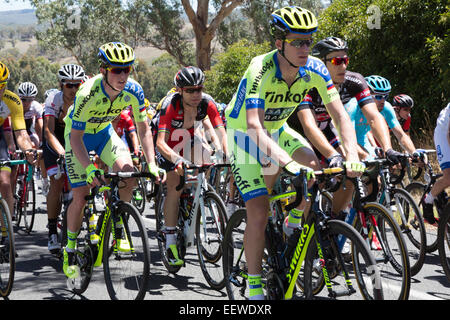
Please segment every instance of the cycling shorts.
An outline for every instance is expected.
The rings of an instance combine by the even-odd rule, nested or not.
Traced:
[[[117,134],[111,124],[95,134],[84,133],[83,137],[83,141],[86,148],[87,152],[94,151],[107,166],[112,168],[118,158],[127,157],[131,159],[129,149]],[[74,188],[85,186],[87,185],[86,180],[86,174],[85,169],[74,154],[70,142],[70,134],[65,136],[65,149],[66,169],[71,187]]]
[[[230,155],[231,168],[233,172],[235,182],[240,192],[242,197],[245,202],[254,198],[268,194],[267,188],[264,180],[263,167],[272,161],[257,145],[247,133],[243,131],[235,129],[228,129],[227,137]],[[293,153],[300,148],[307,148],[312,149],[307,140],[294,130],[290,128],[286,123],[280,129],[271,135],[272,139],[284,150],[292,157]]]
[[[56,152],[51,148],[46,140],[44,140],[42,145],[43,157],[45,168],[47,172],[47,175],[50,177],[57,174],[58,172],[57,160],[59,156],[57,152]]]

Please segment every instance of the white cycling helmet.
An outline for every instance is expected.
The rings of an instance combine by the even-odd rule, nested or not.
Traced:
[[[20,84],[18,88],[18,94],[20,98],[25,97],[37,97],[35,96],[39,93],[38,92],[36,85],[30,82],[24,82]]]
[[[60,82],[64,82],[68,80],[74,80],[83,81],[84,77],[85,77],[85,73],[82,67],[78,65],[74,64],[66,64],[61,67],[58,72],[58,77]]]

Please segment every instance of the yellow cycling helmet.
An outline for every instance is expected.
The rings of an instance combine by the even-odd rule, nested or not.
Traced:
[[[8,69],[4,63],[0,62],[0,83],[5,82],[7,82],[9,78],[10,74]]]
[[[129,46],[123,43],[119,42],[111,42],[101,46],[99,49],[98,57],[102,64],[109,66],[122,67],[131,66],[135,61],[135,55],[133,49]]]
[[[308,10],[297,6],[289,6],[277,10],[273,12],[271,16],[270,27],[270,31],[272,35],[275,39],[285,39],[288,33],[305,34],[309,34],[313,33],[317,31],[318,23],[316,18],[314,14]]]

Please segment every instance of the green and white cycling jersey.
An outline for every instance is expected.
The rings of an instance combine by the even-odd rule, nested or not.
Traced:
[[[310,56],[305,66],[300,68],[297,77],[291,87],[283,80],[278,61],[277,50],[265,54],[254,58],[251,62],[241,81],[237,91],[229,104],[225,112],[227,120],[227,127],[244,131],[248,130],[247,129],[246,109],[255,108],[264,109],[265,113],[264,126],[271,134],[280,129],[301,102],[309,89],[316,87],[325,104],[333,101],[339,99],[339,95],[333,83],[326,67],[321,60]]]
[[[248,133],[247,126],[247,110],[256,108],[264,110],[264,126],[272,138],[291,156],[299,148],[311,148],[305,139],[290,128],[286,122],[289,117],[296,109],[311,88],[317,88],[325,105],[340,98],[326,67],[320,59],[309,57],[305,66],[300,67],[295,81],[289,86],[282,77],[278,59],[277,50],[254,58],[251,62],[241,81],[237,90],[225,112],[227,123],[227,134],[231,166],[237,186],[242,196],[245,201],[267,194],[267,189],[263,177],[263,167],[271,156],[266,154],[259,147],[257,142],[252,139],[252,134]]]
[[[96,153],[107,166],[112,167],[116,160],[123,157],[130,157],[129,150],[123,142],[117,135],[111,124],[112,120],[119,116],[122,110],[129,106],[132,107],[133,115],[136,122],[143,122],[147,120],[143,88],[136,81],[129,79],[125,87],[116,99],[112,102],[104,89],[102,81],[103,77],[101,74],[92,78],[83,84],[77,92],[74,104],[69,109],[65,118],[65,130],[64,134],[65,142],[66,167],[70,184],[74,188],[86,185],[86,176],[85,169],[74,154],[70,142],[70,133],[72,129],[84,131],[83,136],[83,142],[88,152],[95,151]]]
[[[112,103],[103,86],[103,77],[100,73],[83,84],[78,91],[73,105],[69,109],[65,118],[65,135],[69,134],[72,128],[78,130],[82,130],[90,134],[94,134],[104,129],[120,114],[122,110],[131,105],[135,122],[142,122],[146,120],[145,97],[144,92],[140,84],[133,80],[129,79],[124,89]]]

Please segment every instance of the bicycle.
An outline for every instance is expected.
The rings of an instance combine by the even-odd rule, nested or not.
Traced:
[[[15,261],[16,256],[15,252],[15,239],[11,216],[7,202],[0,196],[0,228],[1,232],[0,243],[0,295],[3,297],[7,297],[11,292],[13,287],[15,271],[16,266]],[[12,161],[4,161],[0,163],[0,166],[16,165],[21,164],[23,160],[10,160]],[[21,163],[16,163],[18,161]]]
[[[443,213],[439,222],[437,244],[438,242],[438,251],[441,263],[445,274],[450,283],[450,204],[447,205]]]
[[[420,167],[417,176],[419,176],[424,173],[425,184],[417,181],[410,183],[404,188],[411,194],[423,215],[424,200],[426,196],[430,191],[437,179],[442,176],[442,173],[435,174],[430,162],[426,161],[424,170]],[[426,252],[429,253],[436,251],[438,246],[437,241],[437,236],[438,226],[431,224],[424,218],[427,241]],[[441,217],[447,204],[448,200],[447,192],[444,190],[434,199],[433,208],[434,216],[438,219]],[[435,152],[435,150],[423,150],[424,153],[429,154]]]
[[[360,234],[351,226],[341,221],[330,219],[320,207],[319,203],[321,198],[318,184],[327,181],[333,176],[344,172],[343,168],[322,169],[314,173],[319,181],[314,184],[311,193],[312,204],[310,212],[303,222],[301,230],[297,228],[287,242],[283,241],[282,224],[284,220],[270,213],[265,231],[265,251],[263,260],[262,281],[266,294],[266,299],[292,299],[302,265],[304,265],[303,279],[304,287],[304,294],[307,299],[312,299],[316,293],[326,286],[329,298],[357,296],[363,299],[383,299],[383,291],[379,272],[375,260]],[[231,300],[248,298],[247,265],[245,259],[243,239],[247,216],[245,207],[235,211],[228,222],[222,247],[223,252],[225,284],[228,296]],[[290,198],[295,197],[294,202],[287,204],[284,208],[288,211],[298,206],[303,200],[310,201],[308,196],[306,171],[302,170],[299,175],[291,180],[295,191],[290,190],[284,193],[269,197],[271,208],[281,205],[280,201]],[[344,258],[338,241],[345,238],[350,240],[351,254],[353,263],[347,263]],[[360,290],[356,291],[354,287],[355,281]]]
[[[184,175],[180,177],[180,183],[176,188],[178,192],[187,184],[195,186],[192,196],[189,191],[183,192],[180,198],[177,227],[175,232],[177,240],[176,241],[179,257],[184,260],[188,248],[195,244],[197,249],[197,254],[202,272],[207,282],[213,289],[220,290],[224,288],[224,280],[220,263],[222,255],[221,244],[227,220],[225,205],[222,200],[214,190],[207,182],[206,175],[206,171],[213,166],[219,167],[222,165],[207,164],[199,166],[190,165],[189,170],[198,170],[197,176],[192,176],[186,179]],[[170,273],[175,274],[180,270],[182,266],[173,266],[169,264],[166,254],[166,236],[164,210],[165,196],[167,191],[164,185],[157,196],[155,208],[157,237],[158,245],[162,260],[166,268]]]
[[[14,210],[16,214],[16,224],[19,228],[22,221],[23,221],[25,230],[29,235],[33,229],[36,211],[36,203],[35,182],[33,177],[34,171],[34,166],[27,162],[24,158],[24,153],[18,149],[15,154],[23,159],[21,159],[11,163],[11,165],[17,165],[18,169],[16,179],[18,187],[15,191],[14,198]],[[39,156],[42,152],[42,150],[38,150],[34,153]]]
[[[411,245],[408,245],[411,272],[411,276],[416,275],[421,269],[424,263],[426,251],[426,234],[425,225],[419,209],[415,201],[408,191],[399,188],[395,188],[395,185],[399,184],[403,179],[406,169],[406,163],[409,163],[410,155],[404,155],[401,159],[402,168],[400,174],[395,178],[390,175],[390,168],[393,165],[386,159],[378,159],[371,161],[365,161],[366,167],[372,167],[375,172],[379,172],[379,176],[381,181],[378,193],[378,202],[388,208],[390,208],[393,215],[399,225],[402,232]],[[375,185],[377,181],[371,178],[371,182]]]
[[[105,179],[110,179],[109,186],[97,187],[92,189],[90,195],[85,197],[87,201],[93,200],[96,194],[104,192],[106,196],[106,208],[99,216],[95,232],[99,237],[98,243],[92,243],[89,224],[93,210],[85,210],[82,224],[77,241],[76,262],[80,270],[80,276],[78,280],[68,279],[68,284],[74,293],[81,294],[86,290],[91,279],[93,268],[103,265],[104,276],[108,294],[112,300],[130,299],[141,300],[145,296],[150,275],[150,252],[147,232],[140,214],[132,204],[119,199],[119,183],[125,179],[145,177],[154,179],[153,174],[141,172],[118,172],[104,174]],[[129,242],[129,248],[120,248],[120,243],[124,241]],[[99,173],[97,177],[101,179]]]

